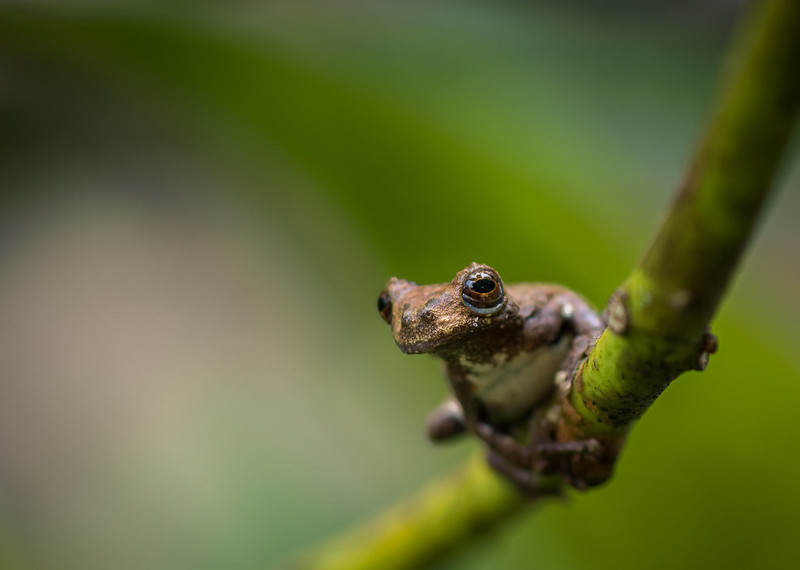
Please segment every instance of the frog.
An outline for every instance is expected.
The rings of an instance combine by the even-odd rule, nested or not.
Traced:
[[[450,441],[466,433],[473,433],[488,444],[490,464],[526,492],[536,492],[533,440],[536,436],[520,437],[520,432],[531,431],[546,403],[559,391],[564,392],[578,362],[606,326],[604,320],[582,296],[563,286],[547,283],[504,284],[498,272],[489,265],[472,262],[447,283],[423,285],[393,276],[378,297],[377,309],[384,321],[390,325],[394,341],[402,352],[408,354],[431,354],[444,361],[444,374],[453,394],[428,416],[426,427],[428,438],[435,442]],[[576,451],[572,441],[561,451],[555,442],[537,442],[539,452],[545,448],[554,453]]]

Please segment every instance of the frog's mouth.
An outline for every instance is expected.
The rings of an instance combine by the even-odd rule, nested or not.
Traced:
[[[451,342],[459,337],[463,338],[463,331],[455,331],[447,335],[438,338],[434,341],[421,341],[414,343],[397,343],[401,351],[406,354],[423,354],[432,353],[440,351],[446,351]]]
[[[406,343],[396,342],[401,351],[406,354],[418,354],[443,353],[453,349],[455,342],[462,343],[466,341],[465,336],[465,331],[477,333],[483,332],[481,328],[474,329],[471,327],[460,327],[446,334],[436,338],[436,340],[421,341],[413,343]],[[466,336],[473,336],[471,333]]]
[[[401,351],[405,354],[422,354],[431,353],[441,346],[442,342],[447,342],[447,338],[436,342],[421,342],[409,345],[397,343]]]

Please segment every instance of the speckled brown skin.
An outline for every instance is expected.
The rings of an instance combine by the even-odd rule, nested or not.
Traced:
[[[584,348],[602,331],[604,324],[583,298],[562,286],[548,284],[517,284],[504,287],[497,273],[489,266],[474,263],[458,273],[451,282],[437,285],[421,285],[392,277],[382,295],[386,321],[390,323],[395,341],[404,353],[432,353],[444,360],[446,375],[457,401],[447,401],[432,413],[428,421],[428,434],[433,441],[445,440],[469,430],[486,441],[491,449],[503,457],[492,464],[509,463],[509,469],[500,468],[509,476],[508,469],[530,470],[531,451],[508,432],[527,422],[539,406],[554,393],[558,372],[576,361],[575,352]],[[466,281],[477,272],[491,272],[497,279],[503,293],[491,314],[479,314],[462,297]]]

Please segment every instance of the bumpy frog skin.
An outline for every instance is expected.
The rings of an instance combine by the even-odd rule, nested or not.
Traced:
[[[579,355],[604,328],[604,324],[583,298],[559,285],[528,283],[505,286],[497,272],[489,266],[474,263],[458,273],[451,282],[437,285],[420,285],[393,277],[378,299],[378,309],[383,319],[391,325],[394,340],[404,353],[431,353],[443,359],[447,378],[457,399],[447,401],[431,414],[428,421],[428,436],[435,441],[448,439],[466,431],[474,432],[513,464],[522,466],[526,461],[518,458],[523,452],[507,433],[527,420],[555,392],[557,372],[573,367]]]

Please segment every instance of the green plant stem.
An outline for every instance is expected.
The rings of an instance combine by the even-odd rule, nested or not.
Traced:
[[[731,63],[733,72],[726,82],[713,121],[686,180],[651,247],[609,306],[612,316],[616,312],[620,322],[606,330],[596,344],[573,385],[569,403],[577,412],[583,436],[625,430],[631,421],[639,417],[672,380],[685,371],[705,368],[704,342],[706,332],[745,249],[770,190],[779,161],[789,139],[800,108],[800,3],[795,0],[771,0],[759,3],[734,52]]]
[[[304,558],[297,561],[291,568],[336,569],[370,569],[417,568],[442,556],[458,545],[466,543],[476,535],[496,526],[498,522],[508,520],[525,505],[525,500],[510,484],[495,475],[487,465],[483,454],[478,454],[450,476],[434,482],[414,496],[407,499],[379,516],[368,524],[332,540]]]
[[[652,245],[609,305],[613,323],[601,336],[573,380],[571,391],[562,401],[558,438],[566,441],[596,437],[613,446],[624,438],[629,428],[671,381],[686,370],[703,368],[711,345],[705,333],[744,251],[769,192],[779,162],[800,108],[800,0],[766,0],[757,4],[735,46],[731,70],[710,127],[686,181]],[[471,462],[460,475],[437,482],[412,499],[346,535],[323,546],[298,566],[304,568],[418,568],[482,530],[495,526],[520,510],[524,500],[492,473],[482,460]]]

